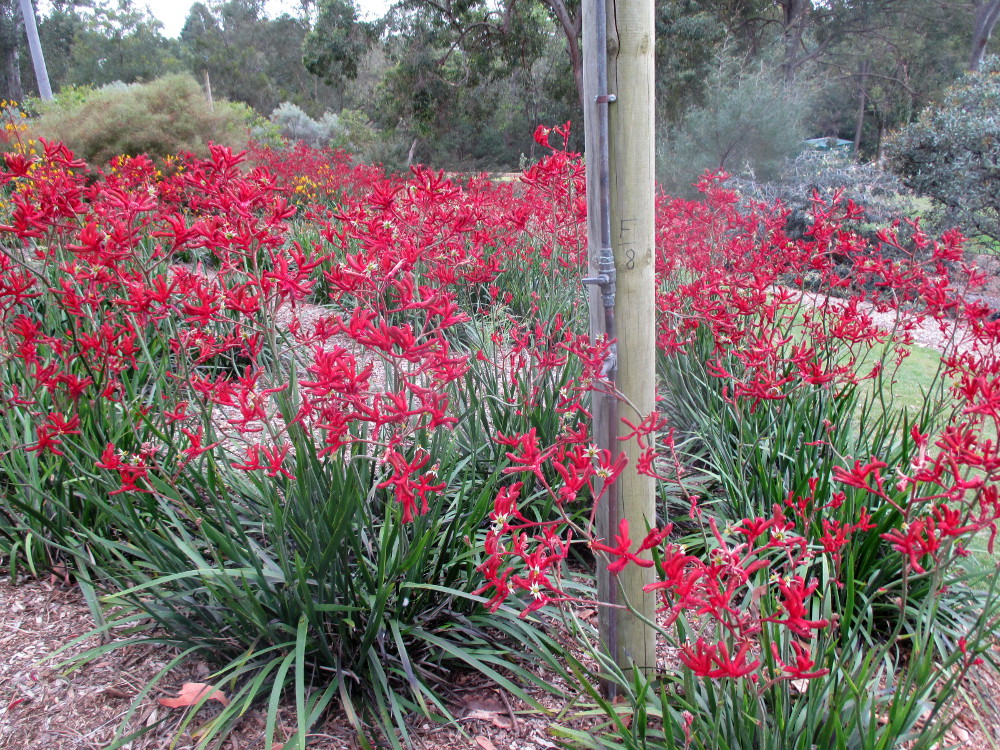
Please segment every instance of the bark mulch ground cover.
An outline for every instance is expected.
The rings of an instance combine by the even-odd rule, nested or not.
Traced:
[[[48,659],[54,652],[93,629],[94,623],[81,592],[71,581],[55,576],[48,579],[0,580],[0,700],[0,750],[105,750],[146,684],[172,660],[175,654],[147,645],[121,647],[71,673],[56,669]],[[558,746],[549,729],[556,715],[561,725],[582,728],[595,720],[574,714],[550,696],[537,695],[553,713],[549,718],[509,698],[477,676],[458,675],[455,706],[464,734],[453,727],[434,726],[422,720],[413,723],[413,735],[420,747],[437,750],[547,750]],[[141,701],[129,722],[131,730],[151,725],[152,731],[124,746],[125,750],[193,750],[198,740],[188,731],[178,736],[177,728],[185,716],[185,710],[165,707],[158,701],[175,697],[184,683],[206,681],[211,669],[204,661],[192,660],[173,669],[162,682]],[[994,673],[976,675],[988,693],[988,706],[970,697],[956,707],[957,718],[948,737],[949,745],[969,750],[994,750],[1000,746],[1000,681]],[[355,750],[358,746],[345,716],[335,710],[309,739],[310,750]],[[224,745],[225,750],[263,750],[265,721],[264,710],[250,710]],[[279,722],[286,735],[295,727],[294,709],[289,701]],[[194,730],[213,716],[214,704],[209,700],[190,724]],[[98,636],[92,636],[64,653],[68,656],[98,645]],[[280,743],[267,750],[281,750]]]

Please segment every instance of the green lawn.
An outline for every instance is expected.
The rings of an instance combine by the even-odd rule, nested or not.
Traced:
[[[927,393],[937,388],[948,387],[947,383],[942,384],[938,371],[941,365],[941,354],[932,348],[913,346],[909,357],[904,360],[896,372],[882,380],[883,394],[883,403],[886,408],[904,409],[915,416],[920,411]],[[978,535],[969,546],[972,556],[966,568],[972,572],[977,572],[995,568],[1000,558],[1000,548],[996,549],[992,555],[988,550],[990,532],[984,531]],[[865,382],[866,397],[870,397],[878,381],[869,380]],[[876,409],[879,402],[875,401]]]

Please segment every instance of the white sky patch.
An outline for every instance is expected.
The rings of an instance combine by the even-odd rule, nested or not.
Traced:
[[[148,8],[151,14],[163,24],[162,32],[167,39],[178,37],[188,16],[190,8],[197,0],[136,0],[136,6]],[[393,0],[356,0],[360,10],[361,19],[371,20],[382,16]],[[301,6],[297,0],[267,0],[266,11],[270,17],[276,17],[284,13],[296,16],[301,13]],[[44,16],[48,10],[46,0],[36,0],[35,4],[39,14]]]

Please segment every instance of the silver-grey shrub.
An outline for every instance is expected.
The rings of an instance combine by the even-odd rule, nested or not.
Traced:
[[[328,146],[335,140],[340,128],[339,118],[336,114],[327,112],[318,120],[311,118],[306,112],[296,105],[290,102],[283,102],[270,114],[270,120],[277,128],[281,136],[293,142],[301,141],[312,147],[320,148]]]

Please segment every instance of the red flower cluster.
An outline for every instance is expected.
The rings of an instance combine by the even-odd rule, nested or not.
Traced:
[[[84,456],[93,469],[108,473],[116,494],[156,492],[157,483],[212,456],[226,455],[226,467],[282,482],[297,481],[293,430],[311,436],[319,459],[339,462],[361,454],[378,464],[376,487],[395,499],[404,522],[428,511],[433,496],[450,491],[429,438],[459,426],[467,383],[490,391],[479,395],[522,419],[492,426],[502,480],[483,544],[483,592],[494,609],[514,595],[527,599],[526,613],[571,598],[561,580],[571,544],[587,545],[617,574],[631,564],[657,568],[661,613],[668,623],[688,615],[702,622],[696,637],[682,645],[681,658],[696,673],[709,678],[798,679],[821,675],[811,650],[817,632],[829,626],[817,603],[826,593],[809,571],[826,558],[837,571],[858,536],[873,533],[875,513],[894,513],[900,522],[879,538],[916,572],[943,563],[976,533],[997,530],[1000,459],[1000,361],[993,353],[999,328],[982,305],[964,300],[953,281],[977,276],[962,263],[960,234],[930,240],[917,225],[901,223],[868,242],[851,228],[860,210],[848,202],[814,203],[805,235],[790,238],[783,208],[742,203],[718,175],[703,180],[703,201],[657,200],[657,341],[664,358],[709,340],[708,372],[740,415],[781,407],[800,393],[816,391],[834,400],[866,378],[884,375],[868,356],[886,346],[898,363],[907,355],[914,328],[929,321],[950,332],[959,322],[966,341],[945,353],[958,415],[939,435],[918,424],[908,435],[912,456],[892,467],[887,456],[840,456],[831,491],[819,490],[821,477],[759,517],[742,518],[725,529],[707,518],[703,555],[679,547],[670,528],[632,529],[623,521],[610,541],[570,515],[574,502],[599,503],[626,465],[623,455],[594,448],[587,428],[589,393],[598,386],[611,341],[592,342],[574,327],[575,308],[548,315],[544,296],[511,279],[553,277],[577,292],[585,253],[583,168],[563,126],[535,133],[550,152],[512,184],[476,177],[460,183],[423,167],[399,177],[354,164],[342,153],[256,148],[251,158],[215,146],[206,160],[184,155],[158,165],[145,157],[119,158],[94,179],[62,145],[45,143],[42,155],[7,154],[1,174],[4,249],[0,256],[0,359],[3,414],[28,427],[19,446],[44,461],[71,454],[94,409],[105,408],[135,431]],[[685,488],[671,425],[655,412],[624,424],[643,450],[637,470]],[[550,498],[556,517],[542,518],[525,508],[540,497]],[[465,326],[479,316],[491,320],[470,348]],[[770,654],[761,637],[766,628],[791,646]],[[810,435],[802,449],[827,450],[826,439]],[[159,364],[166,375],[157,384],[139,381]],[[310,230],[291,236],[301,206]],[[550,434],[537,425],[547,411],[556,417]],[[690,515],[702,521],[696,498]]]

